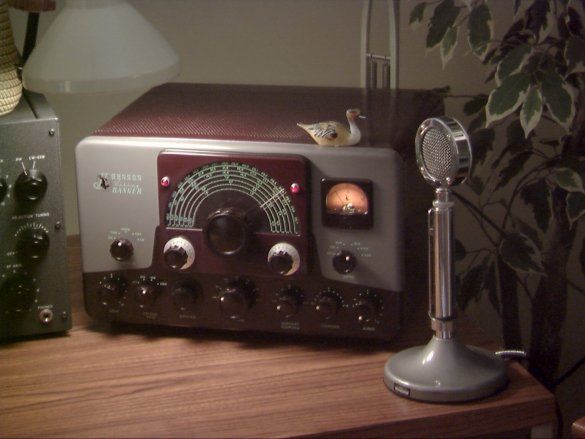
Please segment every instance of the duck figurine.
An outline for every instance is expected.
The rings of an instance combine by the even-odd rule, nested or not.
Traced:
[[[309,124],[297,123],[297,125],[306,131],[318,145],[327,146],[350,146],[355,145],[361,141],[361,132],[355,120],[359,118],[365,118],[359,109],[347,109],[346,115],[349,125],[349,129],[341,123],[336,121],[328,121]]]

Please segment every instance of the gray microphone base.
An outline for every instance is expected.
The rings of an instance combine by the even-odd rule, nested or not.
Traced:
[[[393,355],[386,363],[384,371],[384,382],[389,389],[399,395],[410,399],[431,402],[461,402],[479,399],[495,394],[504,388],[508,383],[505,361],[491,352],[477,347],[469,347],[459,342],[457,338],[443,339],[434,336],[427,345],[410,348]]]

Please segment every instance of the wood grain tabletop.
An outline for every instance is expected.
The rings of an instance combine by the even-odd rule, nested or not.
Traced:
[[[426,343],[431,335],[423,310],[411,312],[397,338],[386,344],[338,340],[295,338],[289,336],[206,331],[182,328],[115,326],[95,323],[83,312],[79,239],[69,238],[69,261],[74,327],[64,335],[19,340],[0,345],[0,437],[282,437],[320,435],[324,436],[375,437],[470,436],[495,435],[555,422],[554,397],[517,363],[509,365],[510,385],[501,393],[481,401],[462,404],[433,404],[410,401],[390,393],[383,384],[383,366],[392,354],[409,346]],[[489,339],[464,319],[460,325],[463,342],[494,348]]]

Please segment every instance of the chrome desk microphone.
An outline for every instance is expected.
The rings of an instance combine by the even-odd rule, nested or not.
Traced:
[[[418,129],[415,141],[417,163],[423,176],[435,189],[435,200],[428,214],[429,230],[429,316],[434,335],[427,345],[407,349],[392,356],[385,365],[384,382],[389,389],[402,396],[417,400],[436,402],[459,402],[487,397],[505,387],[507,379],[505,362],[493,353],[476,347],[469,347],[461,343],[456,336],[455,325],[455,283],[453,249],[452,193],[450,187],[462,183],[469,175],[472,159],[471,145],[467,133],[458,121],[447,117],[440,117],[425,120]]]

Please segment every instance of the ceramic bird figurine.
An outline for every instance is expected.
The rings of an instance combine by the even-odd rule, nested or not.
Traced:
[[[350,109],[346,111],[346,115],[349,125],[349,129],[340,122],[334,121],[319,122],[312,124],[308,124],[298,123],[297,125],[305,130],[313,139],[318,144],[324,146],[350,146],[355,145],[361,141],[361,132],[356,123],[356,118],[364,118],[359,109]]]

